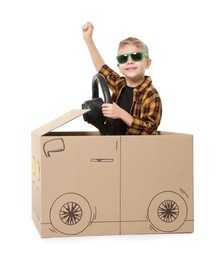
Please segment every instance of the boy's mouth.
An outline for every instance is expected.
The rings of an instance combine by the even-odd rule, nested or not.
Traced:
[[[127,67],[126,70],[128,71],[132,71],[137,69],[137,67]]]

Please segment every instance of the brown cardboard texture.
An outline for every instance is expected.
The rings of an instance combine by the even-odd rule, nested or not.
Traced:
[[[143,234],[172,233],[180,233],[193,232],[194,217],[193,212],[193,135],[166,132],[162,132],[157,136],[102,136],[97,132],[58,132],[53,130],[87,112],[86,110],[73,110],[32,132],[32,216],[41,237],[77,236],[100,235]]]

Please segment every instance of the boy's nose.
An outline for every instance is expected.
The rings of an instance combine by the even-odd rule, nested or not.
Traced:
[[[133,62],[133,61],[129,55],[127,63],[130,64],[134,63]]]

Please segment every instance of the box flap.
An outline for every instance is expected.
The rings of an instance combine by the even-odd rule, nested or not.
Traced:
[[[83,115],[89,111],[91,110],[89,109],[74,109],[69,112],[63,115],[58,118],[57,118],[42,126],[33,131],[32,130],[32,134],[35,134],[41,136],[61,126],[65,124],[82,115]]]

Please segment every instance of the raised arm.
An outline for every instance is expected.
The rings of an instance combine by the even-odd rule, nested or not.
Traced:
[[[82,27],[83,35],[83,37],[85,41],[89,51],[92,61],[94,66],[97,71],[98,72],[105,63],[101,55],[96,47],[92,37],[93,32],[94,28],[92,23],[88,22]]]

